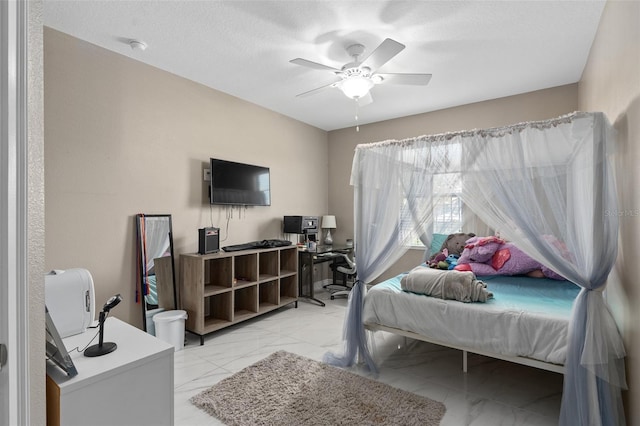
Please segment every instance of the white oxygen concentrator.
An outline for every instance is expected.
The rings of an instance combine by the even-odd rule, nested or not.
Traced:
[[[45,302],[52,320],[61,338],[82,333],[89,327],[94,320],[95,314],[95,302],[94,285],[92,277],[88,270],[80,268],[63,270],[54,270],[45,275]]]

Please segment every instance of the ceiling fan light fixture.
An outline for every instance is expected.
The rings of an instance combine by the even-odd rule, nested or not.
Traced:
[[[374,83],[370,78],[356,75],[348,77],[341,81],[339,87],[346,96],[352,99],[362,98],[360,97],[366,96],[370,89],[373,87]]]

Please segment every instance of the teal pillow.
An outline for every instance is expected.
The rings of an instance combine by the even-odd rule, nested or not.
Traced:
[[[439,252],[443,244],[447,238],[449,234],[442,234],[434,233],[432,236],[432,240],[430,250],[430,256],[434,255],[434,254]]]

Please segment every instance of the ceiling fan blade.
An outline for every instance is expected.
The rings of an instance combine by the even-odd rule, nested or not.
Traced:
[[[327,70],[332,72],[337,73],[341,72],[341,70],[330,66],[310,61],[305,59],[300,58],[296,58],[289,61],[291,63],[311,68],[321,70]]]
[[[431,79],[432,75],[430,74],[410,74],[402,73],[398,74],[390,73],[392,74],[384,73],[386,74],[378,73],[375,75],[381,76],[383,79],[382,83],[386,83],[408,85],[427,85]]]
[[[368,67],[374,72],[399,53],[406,47],[402,44],[394,40],[387,38],[365,59],[363,60],[361,65]]]
[[[296,97],[304,97],[312,95],[324,90],[335,86],[341,79],[339,79],[333,82],[322,86],[311,90],[309,91],[298,94]]]
[[[374,102],[371,94],[369,91],[365,96],[362,97],[357,99],[358,105],[360,107],[368,105]]]

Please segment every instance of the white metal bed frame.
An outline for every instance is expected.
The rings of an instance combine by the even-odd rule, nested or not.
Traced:
[[[364,323],[365,329],[372,331],[383,331],[438,345],[455,349],[462,351],[463,363],[463,372],[467,373],[468,369],[467,355],[469,352],[485,356],[503,360],[557,373],[565,374],[565,366],[546,362],[525,357],[517,356],[504,355],[448,343],[441,342],[416,333],[375,323]]]

